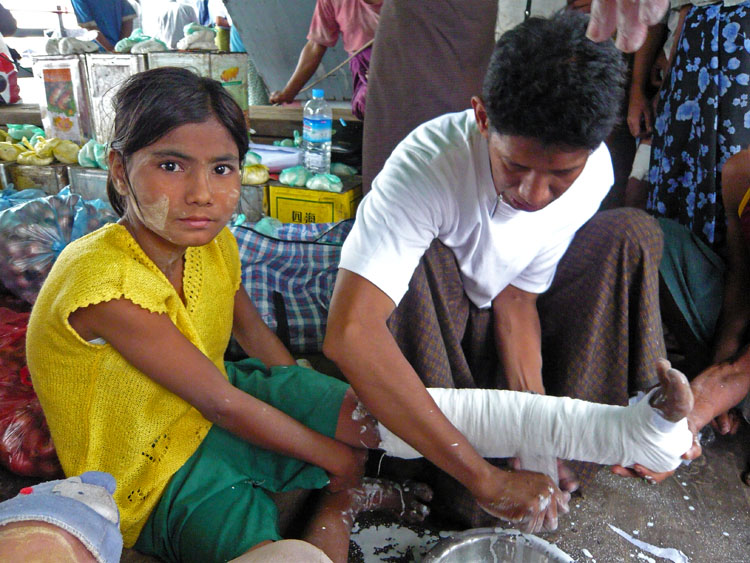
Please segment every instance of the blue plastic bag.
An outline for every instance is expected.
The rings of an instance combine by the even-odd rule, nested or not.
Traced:
[[[33,304],[43,283],[58,255],[71,241],[97,229],[106,223],[113,222],[119,219],[112,210],[82,199],[79,195],[70,193],[67,188],[55,195],[36,198],[0,211],[0,281],[15,295]]]

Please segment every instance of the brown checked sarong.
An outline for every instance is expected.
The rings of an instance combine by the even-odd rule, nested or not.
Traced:
[[[537,300],[542,329],[543,375],[546,392],[608,404],[626,404],[629,396],[656,383],[655,360],[665,355],[658,298],[658,270],[662,247],[661,231],[656,221],[644,213],[633,209],[616,209],[597,214],[579,230],[559,265],[551,288]],[[415,271],[407,293],[389,320],[389,327],[402,350],[427,387],[472,388],[505,388],[494,342],[492,309],[477,309],[464,293],[458,266],[452,252],[438,241],[434,241]],[[404,471],[436,488],[432,512],[461,526],[476,527],[495,525],[497,521],[482,511],[464,487],[425,460],[417,470],[413,461],[403,465]],[[571,464],[584,484],[598,466],[590,464]],[[399,462],[388,460],[389,472],[400,474]]]

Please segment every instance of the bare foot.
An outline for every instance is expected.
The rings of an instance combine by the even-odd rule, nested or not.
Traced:
[[[685,375],[673,368],[667,360],[660,358],[657,362],[657,372],[660,382],[660,388],[652,396],[650,400],[651,406],[660,411],[665,419],[671,422],[677,422],[688,415],[693,410],[694,398],[690,385]]]
[[[421,522],[429,513],[429,508],[424,504],[432,500],[433,492],[430,487],[423,483],[409,481],[399,484],[389,480],[378,478],[363,478],[360,486],[351,489],[352,497],[352,508],[356,514],[367,511],[385,511],[407,522],[414,523]]]
[[[558,459],[557,463],[558,473],[559,488],[563,491],[570,493],[572,493],[579,489],[580,483],[575,472],[566,465],[564,461]]]

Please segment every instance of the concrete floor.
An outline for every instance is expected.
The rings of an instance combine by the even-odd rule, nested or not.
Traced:
[[[636,538],[656,546],[681,550],[693,563],[750,563],[750,488],[743,484],[740,477],[750,462],[750,427],[744,425],[736,436],[716,438],[714,442],[704,448],[704,455],[690,465],[681,467],[674,475],[659,485],[651,485],[641,480],[619,478],[603,468],[581,494],[572,498],[570,514],[561,518],[558,532],[541,535],[580,563],[607,562],[665,562],[670,560],[657,557],[631,544],[611,530],[607,524],[612,524]],[[408,550],[383,550],[380,556],[363,557],[357,547],[353,548],[351,562],[398,561],[421,561],[420,553],[438,540],[439,531],[428,526],[413,533],[404,529],[418,546],[405,556],[394,555]],[[18,477],[0,467],[0,501],[13,496],[21,487],[37,483],[36,479]],[[126,550],[121,561],[132,563],[155,561],[130,550]],[[359,521],[359,528],[369,525],[365,517]],[[383,543],[393,543],[392,534]]]

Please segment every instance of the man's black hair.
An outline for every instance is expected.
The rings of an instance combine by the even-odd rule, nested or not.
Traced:
[[[482,95],[489,119],[491,131],[503,134],[533,138],[546,145],[595,148],[608,136],[618,120],[620,107],[623,101],[626,66],[622,55],[610,40],[598,44],[586,38],[587,16],[574,11],[562,10],[549,19],[532,17],[506,33],[497,41],[484,82]]]

